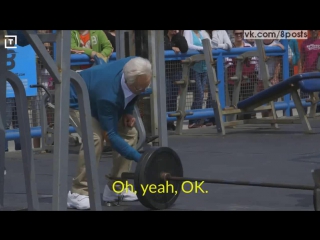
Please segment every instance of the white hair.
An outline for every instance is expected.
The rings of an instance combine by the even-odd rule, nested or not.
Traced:
[[[152,74],[152,69],[150,61],[144,58],[139,57],[135,57],[127,62],[124,67],[123,70],[124,75],[126,82],[128,85],[133,84],[138,76],[145,75],[151,76]]]

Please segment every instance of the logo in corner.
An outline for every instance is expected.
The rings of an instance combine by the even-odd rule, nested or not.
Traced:
[[[13,49],[17,48],[17,35],[5,35],[4,44],[6,46],[3,46],[7,49]]]

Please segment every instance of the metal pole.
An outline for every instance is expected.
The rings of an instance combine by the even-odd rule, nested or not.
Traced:
[[[125,58],[125,41],[124,32],[126,31],[122,30],[116,30],[116,57],[117,61],[119,59]]]
[[[21,146],[21,151],[25,182],[26,191],[28,206],[28,210],[39,210],[39,203],[35,175],[35,170],[33,154],[31,139],[31,132],[29,118],[27,100],[26,92],[23,84],[19,77],[15,74],[10,71],[6,71],[6,79],[11,85],[14,91],[16,102],[17,111],[19,126],[19,130]],[[0,174],[3,175],[3,173]]]
[[[26,37],[50,74],[53,78],[56,86],[55,91],[56,101],[55,105],[54,134],[54,157],[53,180],[53,210],[66,210],[67,208],[68,164],[69,146],[69,104],[70,98],[69,100],[70,80],[70,58],[71,36],[70,31],[66,31],[58,30],[56,34],[50,34],[55,37],[56,45],[56,63],[47,51],[43,43],[35,32],[31,30],[25,30]]]
[[[59,78],[55,82],[55,103],[54,126],[54,147],[53,192],[53,210],[66,210],[67,208],[68,166],[69,144],[69,104],[70,98],[69,100],[70,84],[70,59],[71,37],[70,31],[65,31],[59,30],[57,33],[56,44],[56,61],[59,74]]]
[[[150,118],[151,126],[151,133],[153,136],[158,135],[159,137],[155,142],[154,140],[154,144],[159,142],[160,139],[158,128],[158,101],[157,103],[158,88],[156,79],[157,73],[156,62],[157,60],[155,56],[155,50],[156,52],[155,45],[155,31],[149,30],[148,31],[148,40],[149,50],[148,55],[149,53],[149,59],[152,65],[153,69],[153,76],[151,80],[152,95],[150,96],[150,100],[151,120]]]
[[[89,96],[86,85],[84,81],[79,74],[71,70],[70,74],[71,80],[76,90],[78,97],[80,118],[81,128],[81,136],[83,144],[84,155],[85,159],[85,163],[88,185],[89,196],[90,202],[90,210],[102,211],[101,204],[98,173],[93,140],[92,135],[93,137],[92,121]]]
[[[166,94],[165,71],[164,44],[163,38],[164,34],[163,30],[148,30],[149,58],[151,62],[153,67],[152,88],[151,103],[151,108],[152,116],[151,114],[152,132],[152,136],[158,135],[159,146],[164,147],[168,147],[167,119],[166,102]]]
[[[129,56],[134,56],[136,55],[135,42],[135,34],[134,30],[129,30]]]

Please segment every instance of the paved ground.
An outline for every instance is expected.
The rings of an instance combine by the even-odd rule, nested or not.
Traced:
[[[320,155],[319,144],[320,122],[311,121],[315,134],[303,134],[301,125],[281,125],[279,130],[270,129],[268,125],[247,125],[234,129],[229,129],[226,136],[219,136],[213,127],[200,129],[186,130],[182,136],[170,135],[169,140],[170,147],[177,151],[183,162],[185,176],[209,178],[219,178],[229,180],[239,179],[244,180],[274,182],[307,185],[313,185],[311,170],[320,167]],[[175,211],[180,210],[186,211],[198,210],[209,211],[213,210],[248,211],[260,210],[265,211],[313,211],[312,191],[294,190],[209,184],[204,184],[203,188],[209,192],[205,194],[200,193],[186,194],[182,193],[172,208],[167,210]],[[22,165],[20,152],[8,152],[6,156],[7,175],[5,177],[5,206],[21,208],[27,207]],[[52,162],[53,158],[51,154],[36,154],[35,159],[37,186],[39,195],[41,195],[40,202],[41,210],[51,210],[52,178]],[[148,210],[138,202],[124,203],[118,207],[108,207],[104,206],[104,210],[113,211],[135,211]],[[100,188],[102,192],[105,183],[104,176],[110,168],[111,160],[108,155],[104,155],[100,165],[99,172]],[[77,157],[76,153],[69,155],[69,186],[74,175]]]

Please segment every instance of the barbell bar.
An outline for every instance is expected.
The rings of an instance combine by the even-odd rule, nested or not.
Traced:
[[[311,170],[315,186],[274,183],[261,182],[239,181],[232,181],[216,179],[195,178],[183,177],[183,167],[179,156],[174,150],[168,147],[151,147],[144,152],[136,168],[135,172],[126,172],[122,173],[121,177],[117,177],[109,178],[115,181],[114,184],[118,184],[118,181],[123,182],[127,180],[134,180],[134,187],[138,198],[142,205],[148,208],[158,210],[170,208],[177,199],[181,191],[183,182],[193,182],[234,185],[278,188],[304,190],[313,190],[313,203],[315,211],[320,211],[320,169]],[[163,191],[152,192],[148,189],[152,185]],[[170,186],[170,192],[168,189]]]

